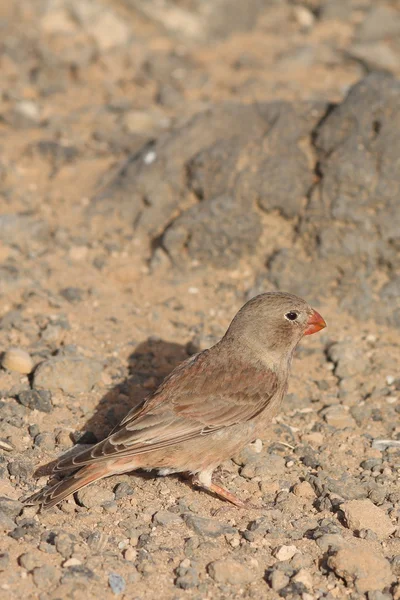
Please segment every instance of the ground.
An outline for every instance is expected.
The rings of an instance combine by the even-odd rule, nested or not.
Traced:
[[[0,587],[4,597],[48,600],[106,598],[153,599],[250,598],[354,599],[387,600],[400,597],[400,490],[400,343],[399,197],[400,123],[400,15],[398,2],[351,1],[121,0],[24,0],[1,4],[0,189],[0,407],[0,523],[3,533],[0,555]],[[74,446],[102,439],[128,410],[151,392],[179,361],[219,340],[238,308],[257,292],[282,289],[302,295],[326,318],[328,329],[301,342],[294,361],[289,391],[281,411],[262,436],[217,472],[226,487],[259,508],[240,510],[192,487],[187,479],[128,473],[101,481],[45,513],[22,504],[23,499],[49,481],[46,469],[34,472]]]

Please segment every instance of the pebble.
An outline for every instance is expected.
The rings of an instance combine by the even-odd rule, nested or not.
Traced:
[[[380,539],[384,539],[391,535],[395,530],[395,526],[385,512],[380,508],[374,505],[369,498],[361,500],[353,500],[341,504],[340,508],[344,514],[345,522],[348,528],[356,532],[366,529],[373,531]]]
[[[281,561],[285,561],[289,560],[299,551],[297,547],[293,545],[282,545],[275,550],[273,554],[277,560]]]
[[[125,482],[124,482],[117,484],[114,489],[115,499],[115,500],[119,500],[125,497],[130,496],[134,494],[134,490],[131,485]]]
[[[274,454],[255,454],[255,458],[252,462],[247,462],[245,466],[240,471],[241,476],[247,479],[251,479],[257,477],[261,478],[267,476],[280,475],[285,472],[285,460],[282,456]]]
[[[356,423],[349,411],[347,411],[345,407],[340,405],[332,405],[321,412],[327,424],[337,429],[354,428],[356,425]]]
[[[298,483],[293,487],[293,491],[294,495],[298,497],[308,499],[312,499],[316,497],[315,492],[313,488],[309,482],[307,481],[303,481],[299,483]]]
[[[202,535],[207,537],[216,538],[223,535],[228,534],[232,534],[237,533],[237,530],[233,527],[220,522],[216,520],[197,516],[189,514],[185,514],[183,518],[187,526],[194,530],[197,534]]]
[[[21,512],[24,506],[24,504],[20,501],[2,496],[0,499],[0,511],[9,517],[14,518],[18,516]]]
[[[78,500],[79,504],[87,508],[93,508],[99,506],[101,506],[106,503],[114,501],[114,493],[107,489],[102,488],[96,485],[92,485],[78,491],[76,495]]]
[[[124,578],[120,575],[116,573],[110,573],[108,580],[109,585],[113,593],[116,595],[123,593],[126,587],[126,583]]]
[[[278,591],[286,587],[289,583],[289,577],[282,571],[275,568],[269,576],[268,580],[271,587],[274,591]]]
[[[184,566],[180,565],[176,571],[177,577],[175,581],[176,586],[182,589],[189,589],[198,587],[199,583],[199,575],[197,569],[190,566]]]
[[[42,557],[34,552],[28,552],[21,555],[18,560],[19,564],[28,571],[33,571],[35,567],[41,566],[42,561]]]
[[[172,513],[168,511],[159,511],[153,515],[153,524],[164,526],[167,527],[181,522],[181,516],[177,514]]]
[[[49,588],[54,585],[59,579],[60,575],[57,569],[50,565],[42,565],[34,568],[32,573],[34,582],[37,587],[42,588]]]
[[[20,348],[9,348],[4,354],[2,360],[2,366],[6,369],[11,371],[15,371],[24,374],[28,374],[32,372],[33,366],[33,361],[31,357],[27,352]]]
[[[238,561],[228,558],[214,561],[208,565],[207,570],[209,574],[217,583],[242,585],[247,584],[254,580],[255,578],[254,572]]]
[[[111,12],[109,11],[103,11],[95,21],[87,25],[87,31],[92,36],[100,50],[104,52],[116,47],[126,45],[128,41],[130,33],[130,29],[126,23]]]
[[[334,555],[329,557],[327,562],[330,569],[334,571],[337,576],[345,580],[347,586],[354,584],[359,593],[364,593],[377,590],[380,591],[391,584],[393,578],[389,562],[382,555],[377,552],[368,543],[368,546],[362,547],[355,546],[342,548]]]
[[[304,585],[305,589],[312,590],[313,588],[313,579],[311,573],[306,569],[301,568],[297,573],[295,576],[293,576],[291,581]]]
[[[45,433],[40,433],[35,437],[34,442],[35,447],[39,447],[43,450],[47,451],[51,451],[55,449],[55,439],[53,434],[49,432],[43,432]]]
[[[137,550],[131,547],[128,547],[124,552],[124,559],[130,562],[135,562],[137,557]]]
[[[10,561],[9,553],[7,552],[3,552],[5,553],[0,553],[0,571],[3,571],[7,569],[9,565]]]
[[[64,356],[62,357],[54,357],[43,362],[35,369],[33,385],[35,389],[44,389],[56,392],[60,390],[73,396],[80,393],[90,391],[93,387],[100,379],[102,371],[102,364],[98,361],[82,357]]]
[[[25,390],[19,393],[17,397],[18,401],[21,405],[25,406],[32,410],[38,410],[41,412],[50,413],[53,409],[51,398],[51,392],[48,390],[42,389],[44,390]]]

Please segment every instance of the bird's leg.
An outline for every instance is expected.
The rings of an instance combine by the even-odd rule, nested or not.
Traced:
[[[206,471],[202,471],[193,477],[192,482],[194,486],[200,487],[206,490],[231,503],[240,508],[244,508],[248,507],[248,503],[244,502],[237,497],[235,495],[224,488],[216,484],[212,483],[212,472]]]

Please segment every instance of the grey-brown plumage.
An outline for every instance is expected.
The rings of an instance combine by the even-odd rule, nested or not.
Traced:
[[[54,472],[66,472],[78,469],[76,473],[29,498],[28,503],[40,503],[45,507],[53,506],[72,493],[98,479],[114,474],[140,469],[156,469],[162,474],[187,471],[193,475],[195,483],[240,506],[245,504],[227,491],[212,483],[212,473],[219,464],[232,456],[248,443],[261,435],[280,405],[287,388],[288,377],[293,352],[303,335],[311,334],[325,327],[323,318],[303,300],[291,294],[275,292],[259,295],[245,304],[235,317],[222,340],[211,348],[191,357],[176,368],[153,394],[124,418],[116,429],[103,441],[71,458],[59,459]]]

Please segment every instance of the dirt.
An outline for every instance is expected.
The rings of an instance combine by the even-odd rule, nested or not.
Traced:
[[[7,356],[0,371],[0,528],[0,588],[4,597],[47,600],[115,597],[131,599],[272,598],[387,600],[400,597],[400,428],[399,179],[400,141],[400,15],[398,2],[340,1],[122,1],[24,1],[0,4],[0,150],[0,350]],[[326,318],[328,329],[302,342],[294,361],[290,387],[281,412],[262,437],[222,466],[217,476],[236,494],[259,505],[259,509],[238,510],[195,488],[186,479],[134,473],[106,479],[45,513],[20,502],[48,481],[48,469],[33,473],[73,447],[102,439],[131,407],[150,394],[179,361],[219,340],[240,305],[257,293],[280,288],[304,296]]]

